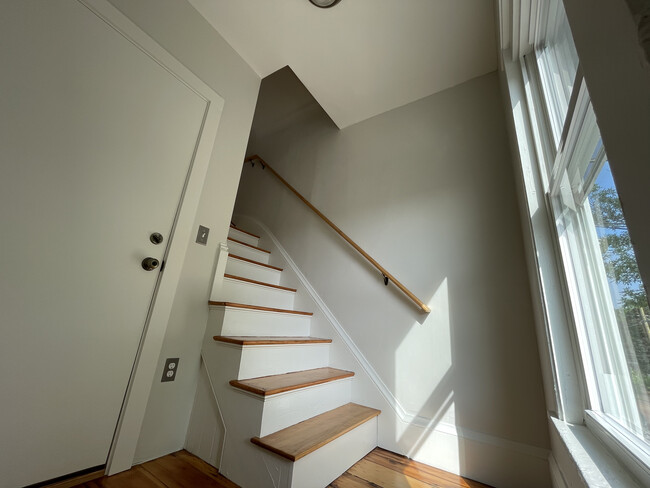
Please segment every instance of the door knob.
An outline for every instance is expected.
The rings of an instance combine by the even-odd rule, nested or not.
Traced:
[[[143,269],[147,271],[151,271],[155,269],[160,265],[160,261],[157,259],[152,257],[148,257],[144,259],[143,260],[141,264]]]

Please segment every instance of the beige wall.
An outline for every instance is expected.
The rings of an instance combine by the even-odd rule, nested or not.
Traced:
[[[433,309],[429,315],[423,315],[392,286],[384,287],[381,277],[330,230],[300,207],[295,199],[258,166],[244,169],[235,212],[255,217],[270,228],[408,413],[429,420],[434,427],[438,422],[524,446],[548,447],[544,401],[512,171],[497,76],[495,72],[339,131],[318,107],[299,104],[288,125],[277,122],[281,130],[255,126],[248,153],[258,153],[315,205]],[[514,487],[515,470],[501,466],[483,467],[474,450],[456,446],[461,472]],[[423,458],[427,437],[418,439],[383,422],[382,445],[436,465],[436,458]],[[259,107],[265,107],[265,98],[281,92],[285,80],[268,78],[262,84]],[[547,486],[546,467],[540,471],[519,474],[527,486]],[[256,120],[273,118],[256,115]]]
[[[109,1],[225,99],[225,104],[195,223],[195,229],[200,224],[211,228],[207,247],[191,243],[186,254],[183,271],[178,287],[159,363],[159,369],[162,373],[165,357],[180,357],[178,376],[174,382],[160,383],[157,376],[152,389],[136,455],[136,462],[151,459],[183,448],[199,372],[200,349],[207,319],[207,307],[218,243],[225,241],[260,83],[259,77],[190,4],[179,0],[111,0]]]

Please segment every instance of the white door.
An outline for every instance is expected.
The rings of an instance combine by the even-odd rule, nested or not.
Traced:
[[[74,0],[1,0],[0,26],[0,487],[23,486],[91,467],[105,464],[160,269],[146,272],[140,262],[147,256],[163,259],[206,111],[206,101],[141,49],[81,3]],[[152,232],[160,232],[166,240],[158,246],[148,240]]]

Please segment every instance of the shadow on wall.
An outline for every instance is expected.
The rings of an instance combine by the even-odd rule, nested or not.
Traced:
[[[405,409],[412,415],[409,424],[396,424],[395,436],[397,444],[405,450],[405,454],[411,458],[427,458],[421,451],[426,449],[432,432],[436,430],[441,423],[453,425],[455,420],[454,397],[454,378],[449,310],[447,279],[444,279],[428,304],[431,311],[421,323],[424,327],[414,325],[403,338],[395,351],[395,374],[394,389],[397,398],[406,398],[411,399]],[[460,471],[461,463],[457,444],[455,449],[449,449],[447,464]],[[434,327],[426,327],[428,319],[437,325]],[[414,374],[419,377],[417,382],[411,381]]]
[[[273,232],[407,413],[407,422],[396,422],[385,447],[429,463],[431,456],[448,456],[443,465],[471,475],[482,462],[472,456],[458,432],[472,432],[491,438],[546,449],[548,445],[544,399],[512,172],[496,73],[490,74],[339,131],[291,72],[280,71],[263,81],[247,153],[260,155],[312,203],[428,305],[432,313],[424,314],[394,286],[385,287],[380,274],[260,165],[243,169],[235,212],[256,218]],[[279,122],[263,112],[278,104],[293,91],[299,91],[298,101]]]
[[[406,411],[415,416],[413,420],[418,428],[411,424],[402,432],[396,432],[397,442],[405,448],[409,457],[418,457],[419,451],[426,442],[426,435],[441,422],[453,424],[455,416],[453,387],[454,383],[447,279],[441,283],[429,304],[431,311],[421,326],[414,325],[403,338],[394,353],[395,372],[394,389],[397,398],[408,399],[408,403],[403,405]],[[427,326],[427,320],[436,325],[432,327]],[[412,377],[418,377],[418,382],[413,381]]]

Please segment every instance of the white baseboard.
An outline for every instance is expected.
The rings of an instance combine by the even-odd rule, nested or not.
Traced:
[[[345,345],[360,367],[365,373],[391,408],[399,421],[422,430],[425,436],[435,433],[458,437],[459,442],[488,445],[504,450],[511,451],[521,457],[548,462],[549,450],[535,446],[506,439],[460,427],[450,423],[441,422],[435,423],[429,418],[418,416],[406,410],[380,377],[374,368],[356,345],[353,340],[304,275],[289,254],[267,226],[250,216],[241,216],[259,226],[273,243],[288,265],[292,270]]]
[[[551,476],[552,488],[568,488],[568,486],[553,454],[551,453],[549,456],[549,467]]]

